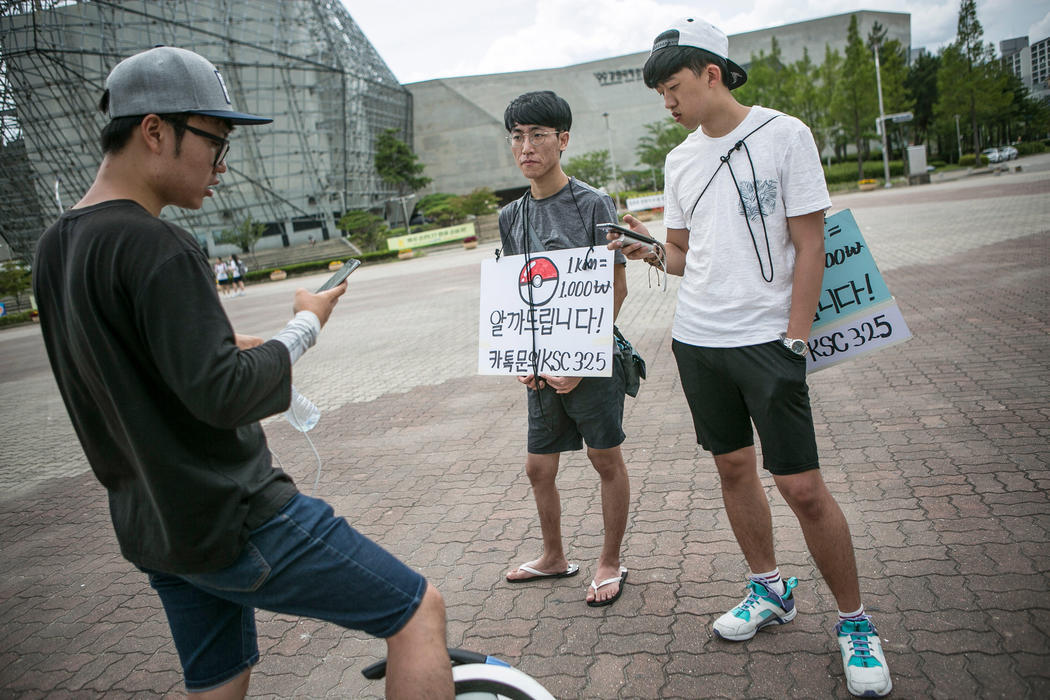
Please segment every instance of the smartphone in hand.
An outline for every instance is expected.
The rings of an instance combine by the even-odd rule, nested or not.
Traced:
[[[343,266],[339,269],[319,288],[315,291],[318,293],[334,288],[345,281],[351,273],[359,267],[361,263],[359,260],[351,258],[345,262]]]
[[[617,233],[621,236],[620,240],[626,245],[638,243],[648,246],[650,250],[663,246],[660,242],[651,237],[615,223],[599,223],[596,226],[609,232]]]

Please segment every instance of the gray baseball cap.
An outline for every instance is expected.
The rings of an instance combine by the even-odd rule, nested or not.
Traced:
[[[168,114],[189,113],[225,119],[234,124],[264,124],[274,121],[269,118],[234,111],[225,83],[219,71],[210,61],[189,50],[162,46],[139,53],[120,62],[109,74],[104,87],[109,91],[109,118],[153,114]]]

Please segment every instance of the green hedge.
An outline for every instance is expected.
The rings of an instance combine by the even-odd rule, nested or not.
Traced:
[[[1038,142],[1028,142],[1017,144],[1016,146],[1019,156],[1043,153],[1047,151],[1047,146],[1042,142],[1036,141]]]
[[[823,166],[827,183],[834,184],[853,182],[863,178],[858,178],[856,161],[843,161],[845,162],[834,163],[829,167]],[[884,166],[881,160],[864,161],[863,166],[864,179],[879,179],[884,177]],[[903,161],[899,160],[889,161],[891,177],[898,176],[903,176],[905,171]]]
[[[0,327],[11,325],[15,325],[31,321],[33,313],[32,311],[25,311],[19,312],[10,313],[0,317]]]
[[[977,159],[974,154],[964,154],[959,160],[959,165],[962,167],[966,167],[975,166]],[[987,157],[981,154],[980,159],[982,166],[987,165],[989,161]]]
[[[271,273],[278,269],[285,271],[289,277],[326,270],[331,262],[337,261],[344,262],[351,257],[355,257],[364,263],[396,258],[398,251],[385,251],[370,252],[357,256],[347,256],[339,258],[305,262],[276,267],[248,271],[245,276],[247,281],[253,281],[268,280]]]

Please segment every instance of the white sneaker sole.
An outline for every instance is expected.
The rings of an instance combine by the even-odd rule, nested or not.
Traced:
[[[765,620],[749,632],[739,633],[736,634],[728,632],[724,633],[719,630],[717,626],[713,626],[713,630],[716,636],[727,641],[745,641],[754,637],[758,631],[768,626],[775,624],[782,625],[790,622],[797,616],[797,607],[793,609],[781,616],[774,616]]]

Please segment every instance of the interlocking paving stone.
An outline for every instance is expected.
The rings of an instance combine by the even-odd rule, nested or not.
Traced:
[[[835,603],[816,571],[793,517],[767,476],[780,563],[786,574],[799,576],[797,620],[735,645],[714,638],[709,625],[740,599],[747,570],[727,524],[711,458],[697,449],[669,347],[677,278],[666,293],[647,284],[645,266],[629,265],[630,292],[618,323],[646,358],[651,373],[637,399],[627,399],[624,448],[632,483],[632,510],[623,552],[631,574],[622,598],[611,608],[590,609],[582,603],[602,541],[597,479],[583,453],[565,454],[559,474],[567,555],[582,566],[578,577],[513,586],[502,581],[505,571],[538,555],[540,533],[524,469],[524,394],[515,380],[475,375],[478,265],[491,251],[454,250],[359,270],[318,343],[295,368],[295,385],[322,408],[322,421],[310,435],[324,463],[316,491],[361,530],[422,571],[447,598],[450,644],[503,656],[563,698],[847,697],[833,632]],[[898,697],[1041,697],[1050,695],[1050,502],[1050,362],[1050,155],[1022,159],[1023,173],[968,178],[945,184],[834,196],[835,209],[852,208],[915,337],[905,344],[820,372],[810,380],[825,478],[844,509],[854,537],[863,594],[884,639]],[[163,611],[142,575],[120,557],[109,522],[105,494],[88,470],[51,376],[36,326],[0,330],[0,630],[0,695],[20,697],[136,697],[179,693],[182,684]],[[253,673],[251,697],[380,697],[383,684],[365,681],[358,671],[385,653],[382,642],[317,621],[259,612],[261,661]],[[238,331],[269,337],[287,319],[292,291],[318,278],[251,286],[246,296],[223,301]],[[272,448],[305,492],[312,491],[318,464],[302,436],[276,417],[265,422]]]

